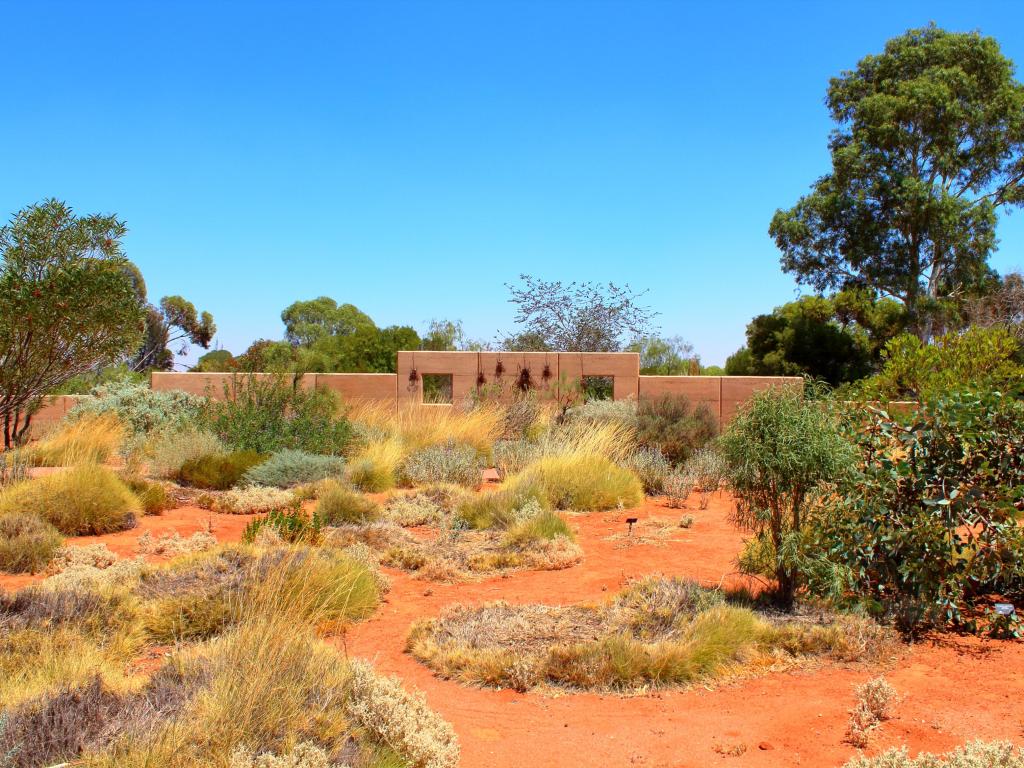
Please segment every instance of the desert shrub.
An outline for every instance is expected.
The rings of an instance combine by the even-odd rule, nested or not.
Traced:
[[[242,540],[248,543],[259,543],[261,533],[265,533],[268,529],[273,531],[278,540],[288,543],[305,542],[315,542],[319,537],[321,525],[321,519],[317,516],[311,516],[298,508],[285,510],[281,509],[273,510],[263,517],[252,520],[243,531]]]
[[[287,448],[297,449],[317,454],[334,455],[342,453],[351,438],[351,426],[339,412],[336,396],[329,390],[320,389],[312,390],[304,389],[289,377],[274,376],[263,378],[252,376],[239,379],[233,389],[225,388],[224,399],[207,401],[203,417],[208,428],[234,450],[268,453]]]
[[[146,531],[138,539],[136,549],[140,554],[163,555],[173,556],[203,552],[211,549],[217,546],[217,539],[213,534],[206,531],[197,531],[187,538],[183,537],[177,532],[162,534],[155,538],[150,531]]]
[[[255,485],[231,489],[218,496],[213,503],[213,511],[231,514],[260,514],[297,508],[298,502],[292,492],[277,488]]]
[[[636,421],[636,439],[641,446],[659,449],[668,461],[675,465],[684,463],[693,452],[705,446],[718,432],[717,418],[704,403],[694,407],[685,396],[665,395],[661,397],[641,400],[637,408]]]
[[[28,454],[24,450],[14,449],[0,452],[0,489],[28,479],[30,463]]]
[[[397,677],[377,676],[367,663],[354,659],[350,664],[349,699],[349,711],[354,720],[407,759],[410,765],[416,768],[456,768],[459,762],[460,751],[456,734],[452,726],[430,710],[423,695],[406,693]]]
[[[526,509],[519,511],[523,518],[508,528],[505,537],[505,544],[511,548],[520,548],[542,540],[552,540],[558,537],[563,537],[571,541],[575,539],[574,535],[564,519],[553,511],[543,509],[534,501],[532,510],[528,505]]]
[[[740,410],[718,442],[726,464],[730,483],[736,497],[735,523],[755,534],[754,545],[767,555],[756,559],[741,559],[741,568],[775,578],[777,601],[781,607],[791,608],[797,589],[806,577],[797,555],[808,528],[807,511],[811,498],[823,484],[839,480],[851,471],[853,460],[852,448],[840,433],[838,423],[821,404],[805,399],[802,389],[792,386],[769,388],[756,393]]]
[[[493,447],[492,453],[494,466],[500,478],[504,479],[521,471],[529,464],[538,458],[540,454],[540,447],[534,442],[524,439],[509,439],[496,441]]]
[[[501,437],[507,440],[530,439],[536,437],[545,427],[550,418],[549,409],[545,408],[534,392],[530,391],[514,398],[511,402],[507,403],[504,410],[504,424]]]
[[[898,698],[896,692],[884,677],[876,677],[857,687],[855,691],[856,703],[851,712],[847,733],[847,740],[855,746],[863,748],[867,746],[871,730],[875,729],[884,721],[891,717],[891,711]]]
[[[418,526],[439,522],[445,512],[440,505],[424,493],[415,493],[398,495],[388,501],[385,506],[386,517],[397,524],[403,526]]]
[[[228,768],[331,768],[332,764],[329,754],[324,750],[312,743],[304,742],[298,744],[290,751],[285,754],[277,755],[270,752],[264,752],[257,754],[243,745],[237,746],[232,753]]]
[[[693,479],[689,476],[680,471],[674,471],[667,476],[663,482],[663,494],[665,495],[668,506],[675,508],[682,508],[693,490],[694,484]]]
[[[205,399],[179,391],[160,391],[151,389],[147,384],[127,381],[106,383],[93,389],[92,397],[81,400],[69,414],[69,419],[73,421],[98,415],[113,414],[132,435],[148,434],[156,431],[183,429],[197,422]]]
[[[288,488],[333,477],[342,477],[345,465],[343,457],[319,455],[295,449],[283,449],[274,453],[265,461],[249,469],[244,476],[244,482],[254,485],[271,486],[281,488]]]
[[[923,752],[911,759],[905,747],[894,748],[873,757],[857,757],[846,763],[842,768],[1024,768],[1024,750],[1018,749],[1010,742],[986,742],[977,739],[944,755],[935,755]]]
[[[570,408],[566,411],[565,420],[571,422],[575,421],[596,423],[607,422],[623,424],[633,428],[638,426],[638,403],[634,400],[589,399],[585,402]]]
[[[551,507],[542,485],[521,480],[511,485],[494,491],[486,491],[476,496],[466,499],[457,509],[457,517],[469,527],[477,529],[496,528],[507,528],[521,518],[519,511],[531,503],[546,509]]]
[[[175,506],[175,502],[163,484],[156,482],[152,482],[140,477],[131,477],[123,478],[126,485],[138,498],[142,506],[143,514],[148,515],[158,515]]]
[[[449,441],[444,443],[423,448],[409,455],[402,466],[402,473],[406,482],[412,485],[424,485],[434,483],[451,483],[469,487],[477,487],[481,481],[481,462],[476,450],[472,446]]]
[[[628,469],[632,470],[640,480],[647,494],[655,495],[663,492],[665,478],[672,472],[672,466],[658,448],[642,448],[629,455],[622,465]]]
[[[847,432],[858,453],[858,469],[841,488],[841,495],[817,524],[810,548],[827,554],[827,565],[838,572],[836,587],[825,578],[810,585],[821,594],[852,594],[908,631],[922,624],[948,621],[973,629],[976,623],[964,618],[964,607],[977,596],[989,593],[1020,593],[1024,569],[1019,553],[1024,549],[1024,533],[1019,524],[1020,487],[1024,486],[1024,402],[994,392],[953,393],[925,402],[907,417],[895,417],[880,408],[861,407],[850,409]]]
[[[347,474],[349,482],[358,489],[368,492],[382,492],[394,488],[398,481],[398,472],[403,456],[403,446],[393,438],[368,444],[349,462]]]
[[[694,452],[684,465],[683,472],[693,482],[693,488],[700,493],[699,508],[707,509],[710,494],[717,492],[727,477],[727,468],[723,459],[719,452],[712,448],[708,447]]]
[[[381,516],[381,510],[380,505],[357,491],[347,488],[339,483],[334,483],[322,492],[315,509],[315,515],[324,525],[335,526],[345,524],[361,524],[373,521]]]
[[[46,437],[24,449],[25,455],[32,464],[38,466],[63,466],[81,463],[102,463],[108,460],[117,450],[124,438],[124,428],[116,415],[107,413],[103,414],[90,414],[79,419],[63,421]]]
[[[242,450],[224,454],[210,454],[186,461],[177,472],[177,479],[181,484],[193,487],[214,490],[225,490],[239,483],[246,472],[266,459],[265,455],[249,450]]]
[[[109,533],[133,527],[142,507],[138,499],[112,470],[99,465],[83,464],[9,487],[0,496],[0,515],[15,512],[33,514],[48,521],[62,533],[71,536]]]
[[[19,512],[10,512],[0,516],[0,571],[15,573],[35,573],[45,568],[61,545],[62,538],[57,530],[49,523],[36,515]]]
[[[184,464],[209,455],[219,455],[227,453],[225,445],[211,432],[190,426],[184,426],[179,428],[158,430],[150,438],[147,449],[149,460],[149,473],[155,477],[171,478],[176,477]]]
[[[591,510],[604,510],[619,507],[634,507],[642,503],[644,498],[642,484],[632,472],[617,465],[604,456],[589,454],[548,455],[529,465],[522,473],[508,481],[512,484],[524,483],[541,487],[545,496],[556,509]]]
[[[47,570],[48,574],[55,574],[70,568],[85,566],[101,569],[108,568],[118,561],[118,555],[109,549],[106,543],[98,542],[93,544],[83,545],[64,545],[56,551]]]

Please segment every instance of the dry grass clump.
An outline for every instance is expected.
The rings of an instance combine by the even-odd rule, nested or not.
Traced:
[[[496,441],[493,448],[492,460],[499,477],[503,480],[520,472],[541,455],[541,449],[537,442],[521,438]]]
[[[410,633],[407,649],[439,674],[465,682],[526,690],[539,684],[578,690],[639,691],[745,674],[817,657],[846,657],[850,651],[841,629],[834,634],[823,633],[807,621],[790,627],[789,645],[779,644],[773,621],[745,607],[732,604],[720,590],[704,588],[686,580],[648,577],[635,582],[603,606],[510,606],[501,602],[473,608],[455,607],[445,610],[437,619],[418,622]]]
[[[405,483],[413,486],[437,483],[449,483],[474,488],[480,485],[482,478],[481,472],[482,468],[480,456],[473,446],[450,441],[421,448],[407,456],[402,466],[402,478]]]
[[[404,455],[402,444],[396,439],[392,438],[379,441],[370,442],[354,455],[348,465],[347,478],[352,485],[364,492],[382,492],[394,488],[398,482],[398,474]]]
[[[426,494],[417,492],[412,494],[399,494],[386,501],[384,508],[384,516],[389,520],[403,527],[412,527],[439,523],[445,513],[442,507]]]
[[[176,429],[168,429],[160,431],[151,436],[146,447],[149,473],[153,476],[170,479],[176,477],[184,464],[205,456],[223,454],[227,450],[224,444],[212,433],[205,430],[189,427]]]
[[[873,757],[857,757],[846,763],[842,768],[1024,768],[1024,750],[1017,748],[1010,741],[990,742],[975,740],[944,755],[936,755],[923,752],[911,759],[905,747],[895,748]]]
[[[325,483],[315,510],[314,515],[322,525],[335,526],[349,524],[360,524],[372,522],[381,516],[381,506],[364,495],[335,481],[329,484]]]
[[[217,539],[213,534],[206,531],[198,531],[186,538],[181,536],[178,532],[161,534],[159,537],[155,537],[147,530],[137,541],[137,551],[142,554],[176,556],[207,551],[217,546]]]
[[[120,558],[103,542],[98,542],[86,545],[64,545],[57,551],[46,572],[52,575],[73,567],[87,566],[102,569],[108,568]]]
[[[12,573],[35,573],[44,569],[50,562],[61,545],[62,539],[60,534],[52,525],[35,514],[12,512],[0,516],[0,570]]]
[[[176,506],[176,502],[162,483],[149,481],[142,477],[131,477],[123,478],[125,483],[134,494],[138,497],[145,515],[157,515]]]
[[[411,694],[404,690],[398,678],[378,676],[366,662],[353,660],[350,665],[349,695],[348,710],[353,720],[418,768],[455,768],[459,762],[460,752],[457,737],[452,726],[430,709],[421,693]]]
[[[470,409],[438,407],[424,407],[418,404],[402,404],[397,410],[391,405],[380,402],[365,402],[354,405],[347,415],[351,421],[369,427],[371,431],[393,437],[410,453],[430,446],[443,444],[449,441],[472,446],[479,455],[488,455],[495,440],[501,437],[505,424],[505,409],[496,403],[484,403]]]
[[[88,414],[73,421],[64,421],[52,432],[41,440],[28,446],[24,451],[29,461],[36,466],[67,466],[83,463],[99,464],[106,461],[115,454],[125,437],[125,429],[115,413]]]
[[[863,748],[868,745],[871,732],[879,727],[883,721],[888,720],[899,698],[894,688],[882,677],[876,677],[855,688],[856,706],[851,710],[847,733],[847,741],[856,747]]]
[[[582,453],[545,456],[531,464],[519,474],[508,481],[511,486],[521,483],[538,485],[555,508],[569,510],[603,510],[639,506],[644,500],[643,485],[634,473],[617,465],[610,459],[602,455]]]
[[[8,487],[0,495],[0,515],[18,512],[33,514],[48,521],[64,535],[86,535],[110,533],[131,528],[136,524],[136,516],[143,510],[140,501],[112,470],[102,466],[91,464],[80,464],[41,478],[27,480]]]
[[[274,487],[253,485],[239,488],[232,488],[217,496],[212,505],[213,511],[231,514],[261,514],[295,507],[298,503],[292,492]]]

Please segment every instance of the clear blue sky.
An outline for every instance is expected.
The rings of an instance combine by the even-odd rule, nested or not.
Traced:
[[[179,292],[216,316],[217,344],[238,353],[257,337],[281,338],[280,310],[294,300],[324,295],[356,304],[381,324],[425,325],[432,317],[462,319],[470,336],[488,339],[512,324],[505,283],[524,271],[546,279],[618,281],[648,290],[663,333],[687,337],[707,363],[720,363],[740,345],[748,319],[794,297],[797,286],[782,272],[766,227],[775,208],[791,205],[828,166],[826,140],[830,125],[823,101],[827,80],[908,28],[928,23],[993,35],[1024,68],[1024,2],[739,3],[629,2],[147,2],[0,0],[4,93],[0,116],[0,215],[51,195],[67,200],[81,213],[117,212],[130,226],[126,252],[143,270],[152,298]],[[1003,221],[994,266],[1001,271],[1024,266],[1024,224],[1019,213]]]

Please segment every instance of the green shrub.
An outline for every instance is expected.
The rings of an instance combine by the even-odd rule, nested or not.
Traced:
[[[243,450],[225,454],[211,454],[187,461],[183,464],[178,473],[177,478],[182,485],[211,490],[225,490],[239,483],[248,470],[266,460],[265,456],[251,450]]]
[[[105,534],[134,527],[142,506],[138,499],[111,469],[101,466],[84,464],[68,468],[37,479],[28,480],[8,488],[0,496],[0,515],[18,511],[35,515],[48,521],[62,533],[69,536]]]
[[[294,543],[302,541],[313,543],[319,538],[322,522],[319,516],[311,516],[300,509],[273,510],[263,517],[252,520],[244,529],[242,539],[248,543],[253,543],[256,539],[259,532],[265,529],[272,529],[283,542]]]
[[[69,413],[69,419],[75,420],[83,416],[114,413],[129,432],[135,435],[149,434],[153,431],[183,429],[196,422],[203,407],[204,399],[181,391],[160,391],[151,389],[147,384],[128,381],[120,381],[101,385],[93,389],[91,398],[81,400]]]
[[[717,419],[706,405],[701,404],[694,408],[688,398],[681,396],[665,395],[658,398],[641,400],[637,409],[636,422],[637,440],[640,445],[658,449],[671,464],[677,465],[685,462],[693,452],[705,446],[718,432]]]
[[[457,509],[458,518],[466,525],[475,529],[498,528],[508,528],[520,518],[519,511],[532,502],[544,509],[550,509],[550,503],[540,484],[520,480],[513,485],[490,492],[485,491],[462,502]]]
[[[880,408],[851,407],[847,434],[858,450],[858,469],[840,489],[841,497],[815,528],[811,549],[829,554],[826,575],[838,570],[835,584],[827,580],[811,582],[819,593],[852,593],[896,620],[906,631],[929,620],[949,621],[974,628],[963,616],[965,605],[978,596],[990,593],[1020,594],[1024,585],[1024,532],[1020,527],[1019,508],[1024,480],[1024,402],[993,392],[951,394],[925,401],[908,417],[895,417]]]
[[[572,541],[575,537],[565,520],[554,511],[541,509],[537,504],[536,511],[510,527],[506,533],[504,541],[505,545],[512,548],[519,548],[530,545],[537,541],[552,540],[558,537],[563,537]]]
[[[29,572],[35,573],[43,569],[49,563],[62,542],[62,538],[59,533],[52,525],[36,515],[16,512],[0,515],[0,571],[15,573]]]
[[[136,494],[142,506],[143,514],[148,515],[158,515],[165,511],[174,507],[175,503],[165,487],[161,483],[153,482],[137,477],[129,477],[124,480],[129,489]]]
[[[807,511],[812,497],[822,484],[839,480],[852,470],[853,450],[840,433],[838,423],[820,403],[806,400],[802,389],[795,386],[769,388],[756,393],[740,410],[718,442],[727,467],[729,481],[736,497],[736,523],[755,534],[755,544],[771,554],[768,558],[742,561],[762,575],[774,576],[776,583],[776,597],[780,606],[790,609],[797,589],[805,577],[796,553],[808,528]]]
[[[298,449],[283,449],[274,453],[265,461],[249,469],[245,474],[243,479],[247,484],[288,488],[329,478],[343,476],[346,461],[342,457],[313,454]]]
[[[481,482],[481,463],[475,447],[449,440],[445,443],[420,449],[406,458],[402,470],[405,480],[412,485],[425,485],[435,483],[450,483],[470,487],[477,487]]]
[[[347,420],[339,413],[336,396],[329,390],[306,390],[288,376],[273,376],[265,378],[251,376],[239,378],[233,390],[226,387],[223,400],[209,400],[204,412],[205,423],[221,440],[234,449],[268,453],[287,448],[297,449],[317,454],[334,455],[341,454],[351,438],[352,430]]]
[[[643,486],[634,473],[615,464],[606,456],[578,453],[545,456],[530,465],[519,475],[509,481],[513,485],[523,482],[542,488],[544,497],[557,509],[576,510],[605,510],[620,507],[634,507],[640,505],[644,500]]]
[[[228,452],[224,444],[211,432],[190,426],[159,430],[150,437],[147,448],[149,459],[149,474],[156,477],[173,478],[177,476],[181,468],[186,462],[213,454],[222,454]]]
[[[665,479],[672,471],[672,466],[658,448],[641,448],[627,457],[621,464],[634,472],[641,481],[647,494],[655,495],[663,492]]]
[[[319,498],[315,511],[315,515],[324,525],[333,526],[348,524],[361,524],[370,522],[379,518],[381,514],[381,508],[377,503],[360,493],[345,487],[339,483],[333,483],[323,490]]]

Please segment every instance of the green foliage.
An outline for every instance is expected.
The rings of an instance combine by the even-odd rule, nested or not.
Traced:
[[[107,413],[115,413],[122,424],[134,435],[145,435],[158,430],[178,430],[187,428],[198,420],[204,406],[203,398],[179,391],[164,391],[152,390],[147,384],[128,381],[114,382],[97,386],[92,392],[92,397],[80,401],[69,414],[69,418],[74,419],[87,415]]]
[[[342,477],[345,467],[345,460],[339,456],[325,456],[294,449],[283,449],[274,453],[265,461],[247,470],[243,478],[245,483],[282,488],[288,488],[333,477]]]
[[[326,337],[349,336],[361,328],[375,327],[371,318],[351,304],[338,305],[333,299],[323,296],[312,300],[294,302],[280,314],[286,329],[286,340],[291,344],[297,346],[308,346]]]
[[[315,511],[315,517],[325,525],[334,526],[349,524],[364,524],[377,519],[382,515],[380,505],[364,495],[338,483],[330,483],[321,493]]]
[[[406,458],[402,468],[403,476],[408,483],[415,486],[426,485],[434,483],[450,483],[474,488],[482,482],[480,458],[474,446],[458,443],[450,440],[442,444],[427,447],[414,452]]]
[[[521,518],[519,512],[525,508],[536,506],[542,509],[550,509],[551,505],[542,486],[536,482],[524,482],[520,481],[494,491],[487,491],[466,499],[457,507],[458,518],[467,526],[475,529],[498,528],[508,528]]]
[[[211,454],[186,461],[177,473],[177,480],[183,485],[210,490],[226,490],[239,483],[247,471],[266,460],[266,456],[250,449],[222,454]]]
[[[194,305],[180,296],[168,296],[161,299],[158,306],[146,303],[146,325],[143,343],[131,361],[131,367],[135,370],[170,370],[173,366],[174,354],[169,346],[181,341],[180,355],[187,354],[189,343],[208,349],[216,330],[212,315],[208,312],[198,313]],[[140,299],[145,302],[144,285]]]
[[[987,260],[996,243],[997,208],[1024,203],[1020,171],[1024,150],[1024,88],[1014,77],[1013,63],[1002,54],[997,41],[976,33],[952,33],[933,26],[911,30],[887,42],[883,53],[864,57],[855,68],[831,80],[826,101],[836,126],[829,140],[833,170],[813,183],[812,191],[788,211],[777,211],[768,230],[782,252],[782,268],[819,291],[856,286],[897,298],[909,311],[912,330],[922,339],[930,338],[935,321],[950,313],[958,300],[983,286],[989,276]]]
[[[143,315],[120,243],[127,227],[114,216],[76,216],[66,204],[53,199],[20,210],[0,232],[0,393],[0,419],[4,424],[4,447],[22,440],[41,398],[75,376],[113,364],[140,344]]]
[[[142,506],[143,514],[148,515],[158,515],[165,511],[174,507],[175,503],[165,487],[161,483],[149,481],[139,477],[128,477],[124,482],[138,498]]]
[[[1021,347],[1016,338],[1003,328],[971,328],[962,333],[950,333],[938,338],[931,344],[925,344],[916,337],[908,334],[897,337],[887,344],[882,354],[884,365],[879,373],[861,383],[855,390],[865,398],[880,400],[913,400],[936,397],[945,392],[966,388],[993,389],[1016,395],[1024,394],[1024,365],[1020,364]]]
[[[0,516],[0,570],[12,573],[35,573],[46,567],[62,543],[62,537],[55,527],[48,522],[34,514],[19,512],[11,512]]]
[[[148,385],[147,375],[131,370],[124,362],[112,365],[104,366],[95,371],[89,371],[78,375],[68,380],[53,390],[50,394],[75,395],[81,395],[92,394],[96,388],[112,384],[130,383],[140,385]]]
[[[768,547],[772,556],[758,561],[758,571],[774,577],[777,583],[777,600],[782,607],[790,608],[803,575],[792,554],[809,524],[806,514],[808,504],[821,485],[842,479],[852,468],[853,450],[840,433],[836,419],[819,403],[807,400],[800,386],[770,387],[756,393],[741,409],[719,440],[719,449],[726,464],[730,483],[736,498],[736,523],[755,534],[755,546]]]
[[[575,537],[565,520],[558,514],[550,510],[541,509],[538,504],[535,513],[525,517],[512,525],[505,534],[505,545],[514,548],[529,546],[535,542],[552,540],[562,537],[573,541]]]
[[[974,596],[991,592],[1019,592],[1024,584],[1024,534],[1018,522],[1024,496],[1024,403],[995,392],[954,393],[925,401],[908,418],[898,419],[879,409],[863,408],[851,412],[848,429],[859,453],[859,470],[841,486],[842,498],[818,524],[812,550],[824,554],[837,571],[840,591],[856,595],[888,614],[908,630],[932,618],[964,624],[964,607]],[[822,592],[830,591],[828,581],[811,585]]]
[[[640,353],[640,375],[698,375],[700,371],[699,357],[695,355],[693,346],[679,336],[664,338],[652,336],[637,341],[627,346],[625,350]]]
[[[216,349],[201,355],[191,370],[195,372],[234,372],[239,370],[240,366],[238,361],[230,351],[223,349]]]
[[[243,531],[242,540],[248,543],[253,543],[262,529],[271,529],[284,541],[288,543],[296,543],[301,542],[312,543],[318,540],[323,522],[317,515],[311,516],[300,509],[294,508],[281,510],[273,510],[264,516],[251,520]]]
[[[339,413],[336,396],[329,390],[306,390],[286,376],[262,377],[244,376],[231,390],[226,385],[223,400],[208,400],[204,413],[204,420],[209,429],[231,448],[266,453],[288,448],[323,454],[340,454],[351,439],[351,426]]]
[[[704,403],[693,408],[688,398],[681,396],[665,395],[661,397],[642,400],[637,408],[637,440],[640,445],[660,450],[666,459],[673,464],[683,463],[695,451],[707,444],[718,432],[717,420]]]

